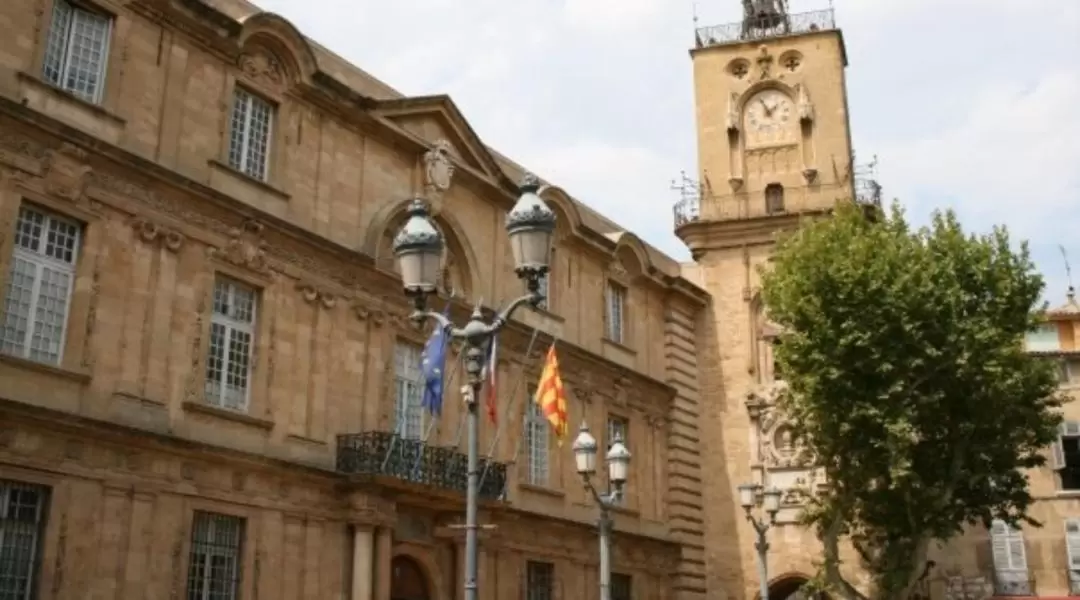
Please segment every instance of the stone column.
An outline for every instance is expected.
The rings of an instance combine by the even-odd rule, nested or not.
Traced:
[[[368,525],[356,525],[354,529],[353,542],[353,554],[351,600],[373,600],[374,580],[375,537],[373,528]]]
[[[393,529],[388,526],[378,528],[375,538],[375,593],[374,600],[390,600],[391,586],[391,568],[393,547]]]

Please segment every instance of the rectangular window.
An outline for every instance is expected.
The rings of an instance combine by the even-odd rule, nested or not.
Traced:
[[[394,414],[395,432],[405,439],[418,440],[422,439],[424,427],[424,412],[422,404],[422,349],[412,344],[398,342],[395,348],[395,407]]]
[[[610,340],[617,343],[625,343],[624,330],[626,289],[615,283],[609,282],[607,286],[606,295],[606,337]]]
[[[81,231],[77,224],[42,210],[25,205],[20,208],[14,239],[14,248],[0,327],[0,349],[3,353],[55,365],[61,362]]]
[[[632,596],[632,576],[626,574],[612,573],[610,584],[610,596],[611,600],[631,600]]]
[[[112,21],[110,17],[76,7],[65,0],[55,0],[43,65],[43,78],[52,85],[67,91],[81,99],[95,104],[100,102],[103,91]]]
[[[628,419],[617,416],[609,415],[607,420],[606,433],[605,448],[610,449],[617,435],[622,440],[624,444],[628,444],[629,423]],[[625,483],[624,485],[624,494],[617,502],[621,504],[625,503]],[[603,468],[607,465],[602,460],[598,462],[598,468]],[[614,490],[612,489],[609,481],[609,493]]]
[[[267,101],[240,87],[236,87],[230,122],[230,136],[228,158],[231,167],[256,179],[265,181],[268,175],[272,122],[274,107]]]
[[[1080,421],[1063,421],[1059,427],[1059,439],[1052,444],[1050,465],[1052,469],[1058,472],[1061,482],[1061,489],[1069,491],[1080,491]]]
[[[1029,332],[1026,336],[1026,344],[1027,350],[1035,352],[1049,352],[1061,350],[1057,323],[1050,322],[1039,325],[1034,331]]]
[[[1028,596],[1032,594],[1026,556],[1024,538],[1021,531],[1011,527],[1001,520],[994,520],[991,525],[990,533],[995,579],[995,594],[1001,596]]]
[[[527,483],[540,486],[547,486],[549,476],[549,425],[539,404],[535,402],[535,386],[529,386],[527,401],[524,420],[524,433],[525,447],[527,454]]]
[[[243,519],[232,516],[196,511],[193,519],[187,596],[188,600],[235,600],[238,596],[240,577],[241,546],[244,526]]]
[[[1058,369],[1059,381],[1062,385],[1073,385],[1080,384],[1080,359],[1073,358],[1069,358],[1058,361],[1059,371]]]
[[[554,596],[554,566],[552,563],[533,561],[528,561],[526,567],[526,587],[525,600],[553,600]]]
[[[7,480],[0,480],[0,598],[16,600],[28,600],[36,597],[36,582],[45,524],[45,513],[48,501],[49,489],[45,487]]]
[[[1065,526],[1066,532],[1066,549],[1067,561],[1069,572],[1070,595],[1080,595],[1080,518],[1067,519]]]
[[[213,309],[209,350],[206,373],[206,399],[209,404],[236,411],[246,411],[249,403],[256,310],[256,292],[253,288],[228,278],[219,276],[215,282],[213,297]]]
[[[550,298],[548,296],[550,292],[550,284],[549,286],[550,273],[539,278],[539,293],[543,295],[544,299],[537,305],[544,310],[548,310]]]

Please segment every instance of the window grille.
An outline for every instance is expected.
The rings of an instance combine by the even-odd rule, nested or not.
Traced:
[[[422,386],[422,348],[413,344],[398,342],[395,348],[395,401],[394,420],[395,432],[404,439],[417,440],[422,439],[424,430],[424,418]]]
[[[233,600],[237,598],[240,579],[240,562],[244,523],[243,519],[237,517],[206,512],[196,511],[193,519],[187,596],[188,600]]]
[[[36,587],[42,540],[44,536],[45,518],[50,488],[8,480],[0,480],[0,600],[30,600],[36,596]]]
[[[526,569],[526,579],[525,600],[553,600],[554,596],[554,565],[546,562],[528,561]]]

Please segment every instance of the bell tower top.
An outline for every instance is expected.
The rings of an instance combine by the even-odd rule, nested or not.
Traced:
[[[834,8],[791,14],[788,0],[742,0],[742,21],[695,28],[695,47],[689,52],[693,63],[698,155],[697,177],[686,177],[675,187],[681,192],[674,211],[675,233],[689,247],[695,259],[726,248],[772,245],[776,232],[797,227],[803,218],[828,214],[840,199],[876,204],[880,195],[875,182],[860,186],[860,169],[855,166],[849,126],[845,76],[847,58],[842,33],[835,23]]]

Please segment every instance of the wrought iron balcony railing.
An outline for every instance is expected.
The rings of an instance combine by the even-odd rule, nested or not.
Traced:
[[[339,472],[350,475],[365,476],[427,487],[437,491],[465,494],[467,486],[467,455],[454,448],[429,445],[420,440],[403,438],[393,432],[372,431],[355,434],[338,435],[336,465]],[[482,473],[487,471],[478,494],[482,500],[497,500],[503,495],[507,478],[507,465],[496,461],[488,461],[480,457],[480,469]]]
[[[825,30],[836,29],[834,9],[827,9],[816,11],[785,15],[771,14],[732,23],[696,28],[696,48],[704,48],[720,45],[787,36]]]

